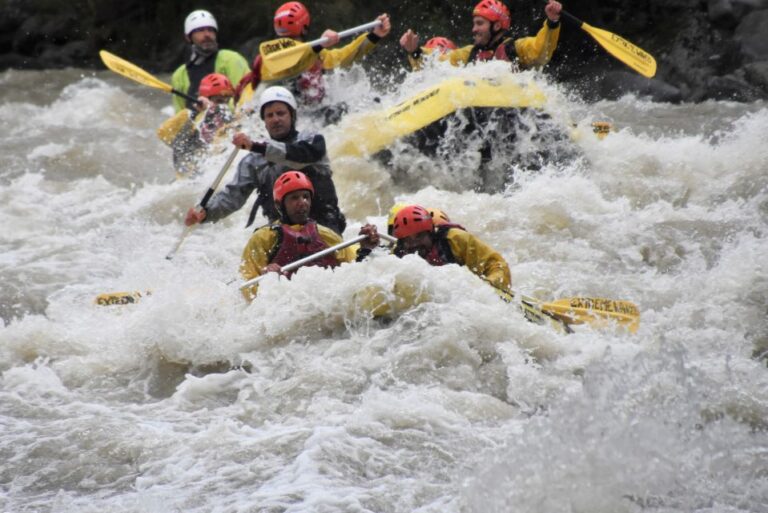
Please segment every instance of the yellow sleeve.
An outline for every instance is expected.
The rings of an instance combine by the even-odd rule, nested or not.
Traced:
[[[454,256],[459,264],[467,266],[474,273],[488,282],[495,287],[507,291],[511,286],[511,277],[509,267],[507,263],[500,254],[476,237],[464,230],[453,228],[448,231],[447,238]]]
[[[526,67],[543,66],[549,62],[556,48],[559,37],[560,25],[553,29],[549,28],[546,20],[543,27],[539,31],[535,37],[527,37],[518,39],[514,42],[515,50],[521,66]]]
[[[367,33],[359,36],[348,44],[340,48],[332,49],[322,49],[319,53],[319,57],[323,64],[323,68],[328,70],[340,67],[350,66],[354,61],[359,60],[368,54],[375,48],[376,44],[370,41]]]
[[[240,267],[240,272],[245,281],[252,279],[262,274],[262,270],[268,263],[268,257],[277,242],[277,233],[269,226],[265,226],[255,231],[249,240],[243,252]],[[243,291],[244,298],[249,302],[256,296],[258,289],[258,285],[254,285]]]
[[[467,64],[472,50],[472,45],[468,45],[449,52],[445,54],[450,63],[455,66],[463,66]]]
[[[329,247],[336,245],[344,241],[343,239],[334,231],[322,225],[317,225],[319,235]],[[339,263],[355,262],[358,244],[336,251],[334,255]]]

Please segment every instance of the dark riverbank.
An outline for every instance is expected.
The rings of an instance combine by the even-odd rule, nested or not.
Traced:
[[[659,68],[655,80],[642,78],[605,53],[586,33],[572,26],[565,26],[557,52],[547,71],[560,80],[576,85],[587,99],[614,98],[630,90],[664,101],[702,101],[707,99],[749,101],[768,97],[768,0],[619,0],[607,1],[587,0],[564,7],[591,25],[619,34],[655,56]],[[99,0],[64,4],[48,0],[4,0],[0,5],[0,68],[39,69],[70,67],[102,67],[97,54],[99,49],[107,49],[153,72],[168,72],[182,62],[188,50],[183,38],[183,21],[187,13],[196,8],[208,8],[218,19],[221,46],[241,51],[250,62],[260,41],[272,38],[271,17],[279,2],[197,2],[183,1]],[[391,14],[394,29],[366,65],[379,70],[406,69],[405,59],[396,40],[408,28],[413,28],[426,38],[442,34],[464,45],[470,42],[471,4],[455,0],[426,0],[419,2],[365,2],[361,0],[306,2],[313,14],[312,37],[318,36],[326,26],[341,30],[373,19],[380,11]],[[513,2],[513,23],[523,35],[534,34],[544,19],[542,3],[524,0]]]

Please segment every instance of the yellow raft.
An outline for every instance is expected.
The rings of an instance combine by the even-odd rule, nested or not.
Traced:
[[[523,81],[517,76],[511,75],[498,78],[452,78],[426,90],[388,109],[369,113],[348,115],[339,125],[340,137],[328,149],[332,157],[350,156],[355,157],[369,156],[387,148],[397,141],[453,114],[459,110],[467,108],[542,109],[548,100],[542,90],[532,81]]]

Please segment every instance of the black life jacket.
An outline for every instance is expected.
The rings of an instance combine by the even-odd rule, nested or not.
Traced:
[[[195,64],[187,61],[186,68],[189,78],[189,88],[186,94],[196,99],[198,96],[200,81],[207,75],[215,72],[215,67],[218,51],[217,51],[204,60],[201,64]],[[194,110],[194,102],[187,100],[185,102],[187,108]]]

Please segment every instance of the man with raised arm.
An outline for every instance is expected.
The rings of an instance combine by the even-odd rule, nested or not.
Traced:
[[[536,35],[532,37],[514,38],[510,36],[511,18],[509,9],[499,0],[482,0],[473,8],[473,24],[472,28],[473,44],[443,53],[439,58],[457,66],[480,61],[497,60],[515,62],[522,68],[541,67],[548,63],[554,53],[559,37],[561,4],[554,0],[549,0],[544,9],[547,19]],[[423,54],[431,53],[432,49],[419,47],[419,36],[409,28],[400,39],[400,44],[408,53],[409,60],[414,68],[418,68]]]
[[[300,131],[296,130],[297,102],[289,90],[275,85],[265,90],[260,97],[260,114],[270,138],[263,141],[253,141],[244,133],[237,133],[232,140],[235,145],[250,152],[239,164],[235,178],[224,189],[213,196],[204,209],[192,208],[188,212],[184,222],[188,226],[202,222],[215,222],[229,215],[242,207],[252,192],[256,189],[258,196],[249,216],[247,226],[251,226],[259,207],[271,223],[280,217],[272,199],[274,181],[287,170],[301,170],[313,182],[315,193],[310,214],[314,220],[341,235],[346,227],[346,220],[338,206],[338,198],[333,180],[324,137],[312,131]]]
[[[362,34],[341,48],[332,49],[339,41],[338,33],[327,28],[320,37],[328,39],[325,43],[311,48],[307,48],[298,60],[287,68],[273,69],[261,65],[265,55],[257,56],[250,71],[237,86],[237,97],[247,99],[261,82],[271,85],[284,85],[295,94],[302,105],[316,105],[325,97],[325,86],[324,73],[335,68],[346,67],[362,59],[374,49],[380,40],[389,34],[391,27],[388,14],[380,14],[377,19],[382,23],[369,32]],[[299,1],[290,1],[280,6],[276,11],[274,17],[274,30],[279,37],[302,43],[307,39],[311,19],[309,10]],[[274,52],[285,48],[283,40],[275,40]],[[261,51],[270,49],[269,43],[262,43]]]

